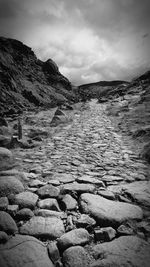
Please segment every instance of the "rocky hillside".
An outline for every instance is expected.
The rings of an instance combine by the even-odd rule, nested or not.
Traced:
[[[129,83],[125,81],[115,80],[117,81],[102,81],[94,83],[84,84],[79,86],[78,90],[82,100],[87,100],[93,98],[99,98],[105,95],[110,91],[114,90],[120,86],[120,87],[124,87],[128,85]]]
[[[0,99],[0,113],[5,114],[11,114],[20,111],[20,112],[24,109],[31,109],[35,107],[43,106],[52,107],[63,103],[69,101],[75,101],[75,95],[73,92],[72,86],[68,79],[61,74],[57,66],[53,60],[49,59],[45,62],[43,62],[37,58],[31,48],[30,48],[19,41],[13,39],[9,39],[2,37],[0,39],[0,92],[1,90]]]

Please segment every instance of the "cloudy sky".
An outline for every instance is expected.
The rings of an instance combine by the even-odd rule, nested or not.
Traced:
[[[60,71],[72,81],[75,85],[103,80],[122,79],[131,79],[141,73],[150,68],[150,0],[0,0],[0,35],[17,39],[32,47],[38,58],[44,61],[51,58],[58,64]]]

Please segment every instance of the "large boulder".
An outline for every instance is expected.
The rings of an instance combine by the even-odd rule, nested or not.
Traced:
[[[39,216],[34,216],[27,222],[22,226],[20,228],[20,233],[23,234],[30,235],[41,238],[54,239],[55,239],[61,236],[65,231],[64,227],[63,222],[60,218],[54,217],[46,217],[46,218]]]
[[[118,267],[122,266],[129,267],[141,267],[141,266],[145,267],[149,267],[150,259],[150,244],[143,240],[135,236],[128,236],[124,237],[121,237],[110,242],[106,242],[101,244],[99,244],[93,247],[93,255],[96,260],[97,261],[90,266],[93,267],[97,267],[101,266],[106,267]]]
[[[48,256],[47,250],[45,245],[37,239],[33,237],[29,236],[16,235],[16,236],[11,238],[5,245],[0,245],[0,261],[1,267],[50,267],[54,267],[54,266]]]
[[[15,162],[11,151],[6,148],[2,147],[0,147],[0,171],[6,170],[7,169],[11,169],[14,165]]]
[[[84,213],[88,213],[93,217],[94,217],[99,224],[105,226],[115,226],[115,227],[119,225],[124,221],[132,219],[142,219],[143,215],[142,209],[140,207],[130,204],[117,201],[115,201],[109,200],[100,196],[86,193],[81,195],[80,202],[82,210]]]

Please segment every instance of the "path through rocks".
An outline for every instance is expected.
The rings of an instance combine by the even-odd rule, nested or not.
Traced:
[[[17,170],[22,173],[21,180],[25,186],[25,191],[12,196],[2,195],[8,197],[9,205],[5,203],[4,211],[10,214],[16,223],[13,229],[8,225],[11,231],[17,232],[16,226],[19,234],[24,235],[30,240],[28,236],[33,236],[43,241],[47,247],[52,264],[59,266],[70,266],[74,267],[85,266],[124,266],[148,266],[150,247],[150,193],[149,168],[147,164],[139,158],[138,151],[129,137],[122,136],[116,128],[113,118],[107,116],[106,109],[106,104],[98,104],[93,100],[81,107],[67,113],[72,119],[67,123],[61,124],[56,127],[49,127],[52,115],[49,111],[32,116],[33,124],[24,125],[24,134],[28,135],[34,129],[35,125],[47,133],[46,137],[42,138],[36,147],[27,149],[20,148],[12,149],[17,161]],[[2,227],[4,221],[0,222],[1,230],[8,234],[6,227]],[[2,247],[2,257],[4,262],[5,254],[7,248]],[[130,251],[130,256],[123,254],[126,249]],[[16,206],[14,213],[10,211],[12,206]],[[137,249],[139,260],[135,260]],[[109,241],[109,246],[105,245]],[[9,177],[12,175],[10,170]],[[78,261],[74,260],[78,257]]]

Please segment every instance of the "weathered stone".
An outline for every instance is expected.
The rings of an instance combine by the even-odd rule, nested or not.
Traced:
[[[13,176],[1,176],[0,179],[0,196],[7,196],[11,194],[16,194],[24,191],[24,187],[21,181],[20,181]]]
[[[134,231],[129,225],[124,224],[120,225],[117,229],[118,236],[119,235],[133,235],[134,233]]]
[[[7,242],[9,238],[7,234],[8,233],[2,232],[4,231],[0,231],[0,244],[3,244]]]
[[[87,253],[83,247],[79,246],[74,246],[76,247],[71,247],[64,251],[63,256],[63,261],[64,267],[89,267],[89,261],[90,263],[89,257]]]
[[[62,220],[56,217],[49,217],[45,218],[40,216],[34,216],[26,223],[22,226],[20,228],[20,233],[23,234],[30,235],[41,238],[54,239],[55,239],[61,236],[65,231],[64,226]]]
[[[63,235],[58,239],[58,246],[61,251],[65,250],[66,249],[71,246],[80,245],[84,245],[89,242],[89,235],[87,231],[88,230],[86,230],[82,228],[78,229],[75,229],[66,233]]]
[[[15,216],[19,208],[19,206],[17,205],[8,205],[7,210],[7,211],[11,216]]]
[[[30,182],[29,186],[32,187],[38,187],[36,188],[43,186],[47,184],[37,179],[36,179],[34,180],[31,182]]]
[[[61,174],[57,173],[59,174],[54,174],[52,178],[53,179],[57,180],[61,183],[65,184],[66,183],[71,183],[75,181],[75,177],[74,179],[73,175],[69,174],[62,174],[64,173]]]
[[[108,190],[99,190],[97,193],[103,197],[111,200],[115,200],[115,195],[113,194],[114,193]]]
[[[150,257],[150,244],[140,238],[133,236],[128,236],[126,237],[120,237],[110,242],[99,244],[93,247],[93,255],[96,260],[97,261],[90,266],[93,267],[100,267],[98,266],[108,267],[108,266],[112,267],[116,266],[117,267],[124,266],[129,267],[133,266],[134,267],[139,267],[143,266],[145,267],[149,267]]]
[[[23,208],[27,208],[34,209],[38,200],[38,195],[35,194],[31,192],[24,192],[17,194],[15,197],[15,203],[19,205],[19,207]]]
[[[74,183],[68,184],[63,185],[61,188],[61,192],[68,193],[74,191],[80,194],[86,192],[90,192],[90,193],[94,192],[95,188],[95,186],[91,184],[83,184],[75,182]]]
[[[50,209],[48,210],[60,211],[60,210],[57,200],[53,198],[46,198],[48,199],[40,200],[38,203],[38,207],[42,209],[48,209],[46,210]]]
[[[40,210],[36,210],[35,213],[36,216],[49,217],[55,217],[62,218],[66,217],[64,212],[60,212],[52,210],[42,209],[38,209]]]
[[[28,220],[34,216],[34,213],[28,208],[24,208],[20,210],[19,210],[16,215],[15,218],[18,220]]]
[[[48,184],[48,185],[43,186],[39,189],[37,190],[37,194],[38,194],[40,198],[56,198],[58,197],[60,192],[59,188],[55,187],[52,185]]]
[[[4,211],[0,211],[0,231],[3,231],[9,234],[13,234],[17,232],[18,230],[17,226],[15,222],[11,216],[7,213]]]
[[[111,227],[104,227],[106,228],[96,229],[94,231],[94,236],[96,241],[101,241],[105,242],[106,241],[110,241],[115,238],[116,234],[116,230]]]
[[[37,239],[33,237],[29,236],[16,235],[16,236],[11,238],[5,245],[0,245],[0,262],[2,267],[24,267],[28,266],[33,267],[55,267],[48,256],[47,249],[45,245]]]
[[[120,202],[109,200],[100,196],[86,193],[81,195],[80,203],[82,208],[83,212],[88,213],[93,217],[95,218],[98,223],[102,226],[118,226],[124,221],[132,219],[142,219],[143,215],[141,208],[131,204]]]
[[[82,183],[90,183],[88,184],[92,183],[90,184],[95,184],[101,187],[105,187],[104,183],[100,180],[95,178],[88,175],[84,175],[82,176],[78,178],[77,177],[77,182]]]
[[[81,214],[80,218],[78,220],[77,218],[76,225],[78,227],[84,227],[82,228],[86,227],[85,228],[88,226],[94,226],[96,223],[96,221],[88,215],[86,214]]]
[[[0,210],[6,210],[8,206],[9,202],[7,197],[1,197],[0,200]]]
[[[51,242],[50,244],[49,242],[47,249],[48,247],[48,253],[50,258],[54,264],[60,259],[60,256],[58,248],[56,244],[56,242]]]
[[[3,147],[0,147],[0,171],[6,170],[9,169],[13,167],[15,162],[11,151]]]
[[[66,194],[61,201],[62,206],[64,209],[65,210],[72,210],[76,209],[78,203],[77,202],[71,195],[67,194]]]

